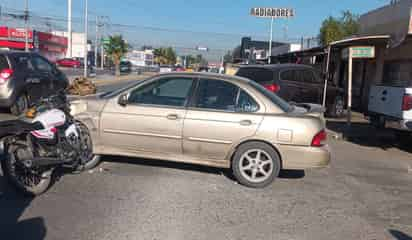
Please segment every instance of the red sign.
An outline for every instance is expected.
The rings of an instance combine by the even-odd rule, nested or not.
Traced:
[[[37,32],[39,43],[44,43],[53,44],[65,47],[67,47],[68,41],[66,37],[65,37],[54,35],[50,33],[41,32]]]
[[[26,30],[22,28],[16,28],[0,27],[0,38],[5,39],[7,38],[8,40],[15,41],[24,41],[26,36]],[[33,37],[33,33],[32,30],[29,30],[28,33],[28,37],[29,41],[32,41]]]

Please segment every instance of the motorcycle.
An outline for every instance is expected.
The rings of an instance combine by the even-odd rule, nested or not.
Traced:
[[[27,195],[35,196],[44,193],[51,185],[54,179],[54,174],[55,170],[63,168],[68,169],[73,172],[81,172],[95,167],[100,161],[99,156],[93,154],[92,141],[88,128],[82,123],[74,119],[70,112],[70,105],[64,92],[42,99],[32,108],[27,112],[25,118],[0,122],[0,139],[2,139],[4,156],[1,162],[3,174],[10,183],[18,190]]]

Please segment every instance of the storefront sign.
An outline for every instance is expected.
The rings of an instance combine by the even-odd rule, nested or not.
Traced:
[[[375,58],[375,47],[373,46],[357,46],[353,47],[345,48],[342,52],[342,57],[343,59],[354,58],[358,59],[359,58]]]
[[[4,40],[20,42],[21,41],[25,41],[26,34],[26,30],[23,28],[14,28],[4,27],[0,27],[0,39]],[[29,42],[31,42],[33,38],[33,32],[34,31],[30,30],[28,32],[28,38]]]
[[[256,8],[252,8],[250,14],[253,16],[259,17],[274,18],[289,18],[294,17],[295,13],[294,9],[290,8],[265,8],[260,7]]]

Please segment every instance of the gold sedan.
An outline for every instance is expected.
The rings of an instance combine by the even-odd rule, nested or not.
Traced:
[[[143,81],[137,82],[125,88],[72,102],[72,110],[76,117],[88,126],[92,134],[94,153],[98,155],[119,155],[207,165],[217,167],[231,168],[234,175],[240,183],[250,187],[266,187],[278,176],[280,169],[301,169],[326,167],[330,160],[330,152],[326,142],[326,135],[324,122],[320,108],[310,104],[291,105],[256,83],[247,79],[225,75],[201,73],[169,73],[155,76]]]

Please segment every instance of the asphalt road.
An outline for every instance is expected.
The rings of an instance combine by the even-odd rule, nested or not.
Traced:
[[[0,170],[0,239],[60,239],[114,239],[118,240],[129,239],[258,239],[326,239],[389,239],[408,240],[412,238],[412,146],[401,145],[390,135],[365,135],[344,141],[331,138],[330,143],[333,153],[332,165],[326,169],[302,171],[283,171],[275,183],[264,189],[250,189],[237,184],[227,170],[191,165],[122,157],[104,157],[105,162],[92,171],[77,175],[65,175],[45,194],[35,199],[27,199],[16,194],[5,182]],[[108,91],[130,84],[130,80],[98,87],[100,91]],[[329,128],[338,132],[342,123],[328,123]]]
[[[158,161],[117,157],[105,157],[106,162],[93,171],[77,175],[65,175],[45,194],[35,199],[29,199],[18,196],[5,184],[0,174],[0,239],[100,239],[178,239],[281,239],[323,239],[327,240],[340,239],[388,239],[409,240],[412,236],[412,159],[407,146],[397,146],[391,138],[386,137],[372,140],[368,138],[354,139],[349,142],[332,139],[333,160],[330,168],[307,171],[284,171],[276,182],[264,189],[250,189],[237,184],[226,170]]]

